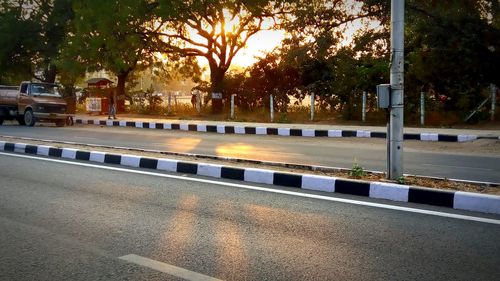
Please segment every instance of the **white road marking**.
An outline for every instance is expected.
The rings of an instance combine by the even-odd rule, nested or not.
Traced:
[[[139,170],[133,170],[122,168],[107,166],[75,162],[48,158],[43,158],[34,156],[6,153],[0,152],[0,155],[44,161],[68,164],[78,166],[90,167],[94,168],[117,171],[168,178],[218,185],[234,187],[280,194],[316,199],[335,202],[379,208],[393,210],[429,215],[472,221],[500,225],[500,220],[471,216],[450,213],[435,211],[414,208],[362,201],[349,199],[331,197],[327,196],[275,189],[227,182],[196,178],[185,176],[179,176]]]
[[[458,168],[461,169],[472,170],[470,169],[478,170],[493,171],[493,169],[485,168],[469,167],[461,166],[447,165],[431,164],[425,163],[421,165],[423,166],[440,167]]]
[[[214,281],[221,280],[185,269],[161,262],[136,255],[132,254],[119,257],[119,259],[132,263],[153,269],[162,272],[191,281]]]

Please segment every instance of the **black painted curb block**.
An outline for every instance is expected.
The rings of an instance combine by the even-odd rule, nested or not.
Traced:
[[[262,169],[233,167],[215,164],[188,162],[163,158],[151,158],[125,154],[117,154],[95,151],[85,151],[72,148],[67,148],[0,141],[0,151],[37,155],[79,160],[141,168],[228,179],[248,182],[291,187],[317,191],[332,192],[403,202],[418,203],[464,210],[488,213],[500,214],[500,196],[473,193],[467,192],[442,190],[379,182],[371,182],[315,175],[288,173]]]
[[[164,123],[118,120],[76,119],[76,124],[93,125],[121,127],[129,127],[153,129],[168,130],[176,130],[202,132],[208,132],[226,134],[272,135],[285,136],[318,137],[346,137],[369,138],[386,138],[386,132],[375,132],[364,130],[321,130],[302,128],[304,129],[282,128],[264,127],[213,125],[178,123]],[[465,142],[475,140],[479,138],[477,135],[463,134],[456,135],[432,133],[422,133],[418,134],[404,133],[404,140],[434,141],[451,142]]]

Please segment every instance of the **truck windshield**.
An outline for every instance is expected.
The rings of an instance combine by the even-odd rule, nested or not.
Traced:
[[[60,95],[58,91],[58,87],[56,85],[52,84],[37,84],[35,83],[30,85],[30,93],[33,95],[53,96],[57,96],[59,97]]]

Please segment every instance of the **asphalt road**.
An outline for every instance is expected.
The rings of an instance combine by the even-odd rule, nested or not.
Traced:
[[[376,208],[224,186],[215,184],[152,176],[0,155],[0,280],[180,280],[172,275],[118,259],[127,255],[135,255],[223,280],[500,280],[500,225]],[[439,211],[454,212],[448,209],[434,208]]]
[[[192,153],[271,161],[351,168],[355,162],[369,170],[386,171],[386,144],[384,139],[339,138],[341,139],[242,135],[234,135],[180,131],[160,130],[90,126],[80,126],[60,128],[46,127],[0,126],[0,135],[17,136],[105,145],[161,150],[185,153]],[[410,174],[479,181],[500,182],[500,153],[489,155],[484,154],[478,155],[445,151],[447,149],[436,149],[444,144],[426,143],[425,145],[411,146],[406,146],[404,156],[404,172]],[[455,144],[460,145],[466,149],[467,143]]]

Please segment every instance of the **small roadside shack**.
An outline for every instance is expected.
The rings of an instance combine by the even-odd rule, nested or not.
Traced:
[[[86,81],[87,85],[86,90],[88,94],[85,102],[86,104],[86,110],[88,114],[108,114],[109,107],[109,103],[112,96],[115,103],[117,113],[124,112],[125,107],[124,102],[125,101],[124,96],[118,97],[116,93],[116,87],[112,86],[114,82],[106,78],[92,78]]]

